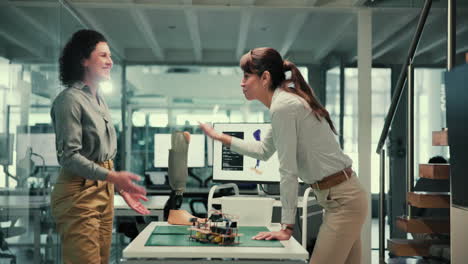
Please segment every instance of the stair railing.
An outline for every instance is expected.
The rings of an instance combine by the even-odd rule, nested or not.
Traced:
[[[424,28],[432,4],[432,0],[426,0],[420,14],[416,31],[411,42],[410,48],[399,76],[396,86],[381,134],[376,151],[380,156],[381,163],[380,168],[380,189],[379,202],[380,206],[379,211],[379,263],[385,263],[385,214],[384,210],[385,198],[385,152],[383,148],[388,137],[389,130],[394,118],[400,100],[402,96],[405,84],[408,80],[408,129],[407,133],[408,137],[407,144],[407,188],[410,192],[413,188],[414,172],[414,104],[414,96],[413,83],[414,79],[412,62]],[[407,215],[411,216],[411,208],[408,204],[407,211]]]

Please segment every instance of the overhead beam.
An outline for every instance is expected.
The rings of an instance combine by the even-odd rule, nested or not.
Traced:
[[[0,6],[5,5],[13,5],[19,7],[39,7],[56,8],[60,6],[60,3],[57,1],[42,1],[38,0],[38,1],[31,0],[27,1],[21,1],[3,0],[5,1],[0,1]]]
[[[326,57],[336,46],[340,41],[343,37],[345,32],[353,21],[355,20],[355,16],[351,16],[343,21],[343,23],[333,30],[333,35],[324,41],[323,40],[323,45],[318,49],[314,57],[314,61],[319,61]]]
[[[307,6],[315,6],[317,4],[318,0],[304,0],[304,5]]]
[[[192,0],[183,0],[184,4],[190,6],[184,8],[184,12],[186,17],[188,29],[189,29],[190,37],[192,42],[193,50],[195,58],[195,61],[200,62],[202,59],[202,51],[200,34],[199,27],[198,15],[196,14],[194,9],[192,8],[193,2],[192,4]]]
[[[394,37],[390,38],[391,39],[387,42],[388,44],[377,48],[373,55],[373,60],[380,58],[382,56],[388,52],[393,49],[403,41],[409,39],[412,34],[414,34],[414,31],[410,30],[400,29],[404,32],[399,32],[398,34],[394,34]]]
[[[109,43],[110,48],[113,54],[113,57],[117,58],[117,60],[121,61],[125,58],[124,55],[124,50],[120,47],[118,43],[111,38],[100,24],[96,22],[94,18],[82,9],[79,11],[71,4],[69,0],[59,0],[62,4],[70,13],[70,14],[86,28],[89,29],[93,29],[98,31],[104,35]]]
[[[285,40],[280,50],[280,54],[284,57],[286,55],[290,48],[297,38],[298,35],[306,21],[309,15],[308,12],[302,12],[300,13],[295,15],[289,24],[289,26]]]
[[[274,6],[268,1],[263,1],[254,7],[258,9],[271,10],[276,9],[289,8],[317,10],[321,12],[334,12],[338,11],[347,12],[358,12],[360,7],[358,5],[351,7],[349,2],[345,1],[338,4],[336,0],[329,3],[323,3],[319,6],[316,5],[320,0],[303,0],[310,2],[307,5],[300,1],[291,1],[273,2]],[[172,1],[159,1],[149,0],[147,1],[139,1],[136,3],[131,4],[118,1],[108,1],[104,2],[94,1],[84,1],[74,2],[74,6],[81,8],[100,8],[127,9],[134,5],[138,8],[147,9],[171,9],[180,8],[180,2],[186,0]],[[51,7],[56,8],[60,6],[60,4],[56,2],[43,0],[23,0],[19,1],[12,1],[15,6],[34,7]],[[197,9],[226,10],[226,1],[218,1],[212,4],[205,4],[202,0],[203,4],[193,4],[193,8]],[[372,7],[373,11],[380,11],[384,10],[396,12],[405,12],[409,10],[420,10],[420,8],[416,6],[412,7],[389,7]],[[431,10],[439,12],[445,12],[446,7],[436,6]],[[229,8],[233,10],[243,8],[243,4],[239,5],[230,5]],[[468,9],[464,7],[459,7],[456,11],[466,11]],[[0,6],[4,6],[6,1],[0,1]],[[244,0],[243,2],[248,1],[252,1],[250,0]]]
[[[147,19],[141,10],[134,7],[132,7],[131,10],[131,15],[134,20],[136,23],[136,25],[142,34],[152,51],[154,56],[159,60],[164,60],[164,53],[160,45],[155,36],[151,26],[149,23]]]
[[[239,59],[243,54],[245,50],[248,37],[249,28],[253,12],[254,11],[250,8],[246,8],[241,11],[240,25],[239,28],[239,35],[238,42],[236,50],[236,58]]]
[[[362,6],[368,1],[366,0],[350,0],[352,1],[352,5],[355,6]]]
[[[440,55],[434,59],[434,63],[437,63],[435,64],[442,62],[444,60],[446,60],[447,56],[446,51],[444,51],[444,55]],[[463,52],[468,52],[468,44],[466,45],[465,45],[456,49],[455,55],[456,55]]]
[[[436,40],[426,42],[426,45],[420,48],[418,48],[415,54],[415,57],[419,55],[429,51],[440,45],[447,43],[447,37],[445,34],[444,36]],[[463,24],[462,26],[458,27],[457,26],[456,34],[457,36],[462,34],[468,31],[468,24]]]
[[[405,16],[399,16],[397,20],[396,21],[392,21],[392,23],[386,25],[385,27],[385,31],[388,32],[385,36],[379,39],[376,39],[372,49],[374,49],[385,43],[388,43],[397,33],[403,29],[408,27],[409,26],[417,20],[419,14],[416,12],[409,14]]]
[[[391,40],[389,44],[375,51],[374,54],[373,58],[374,60],[379,58],[384,55],[388,52],[393,49],[403,41],[406,40],[415,34],[416,27],[414,30],[409,30],[406,28],[402,28],[399,32],[395,34],[394,38],[391,38]],[[439,14],[429,21],[426,22],[425,27],[430,27],[430,25],[436,21],[441,15],[442,14]],[[419,15],[418,13],[417,19],[419,19]]]
[[[386,25],[385,31],[388,32],[385,36],[375,40],[373,43],[373,50],[374,50],[385,43],[386,43],[393,40],[392,39],[397,37],[399,35],[398,32],[402,31],[402,29],[407,27],[413,23],[417,19],[418,15],[419,14],[415,12],[405,16],[403,16],[397,20],[392,22],[391,24]],[[351,55],[349,61],[348,59],[348,63],[352,63],[357,61],[357,53],[354,53],[354,55]]]
[[[41,59],[45,58],[43,54],[38,50],[37,45],[31,45],[33,44],[26,41],[23,41],[15,37],[14,38],[14,34],[12,34],[1,29],[0,30],[0,36],[18,46],[26,50],[37,57]]]
[[[51,39],[51,43],[59,43],[59,38],[49,30],[45,27],[36,19],[35,19],[30,16],[25,12],[18,7],[17,7],[10,3],[12,2],[8,2],[10,8],[13,12],[17,18],[21,18],[18,20],[26,21],[35,31],[44,35],[48,37],[47,38]]]

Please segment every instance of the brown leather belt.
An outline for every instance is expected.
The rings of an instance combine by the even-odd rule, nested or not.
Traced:
[[[100,162],[96,162],[97,165],[98,163],[98,165],[107,169],[111,170],[115,167],[114,166],[113,160],[105,160],[107,161]]]
[[[325,190],[335,186],[347,180],[352,176],[353,172],[352,168],[348,167],[343,170],[331,175],[326,177],[321,180],[314,183],[310,185],[313,189],[318,190]]]

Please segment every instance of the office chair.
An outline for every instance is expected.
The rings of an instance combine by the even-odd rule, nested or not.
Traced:
[[[17,236],[22,234],[26,232],[26,229],[22,227],[16,227],[10,226],[12,227],[4,228],[0,228],[0,259],[11,259],[9,264],[16,264],[16,256],[9,251],[8,243],[6,242],[6,238]],[[8,253],[5,252],[8,251]]]

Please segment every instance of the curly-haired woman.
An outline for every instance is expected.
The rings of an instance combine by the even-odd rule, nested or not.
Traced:
[[[80,30],[74,34],[64,47],[59,61],[60,69],[60,79],[66,89],[57,96],[52,105],[51,115],[56,137],[56,150],[61,169],[51,197],[51,207],[61,238],[63,263],[109,263],[114,207],[114,186],[130,207],[141,214],[149,214],[148,210],[141,204],[140,200],[147,200],[145,189],[133,183],[140,176],[124,171],[113,171],[113,161],[117,148],[116,133],[110,117],[108,106],[98,92],[100,82],[110,79],[110,72],[113,65],[110,49],[103,35],[93,30]]]

